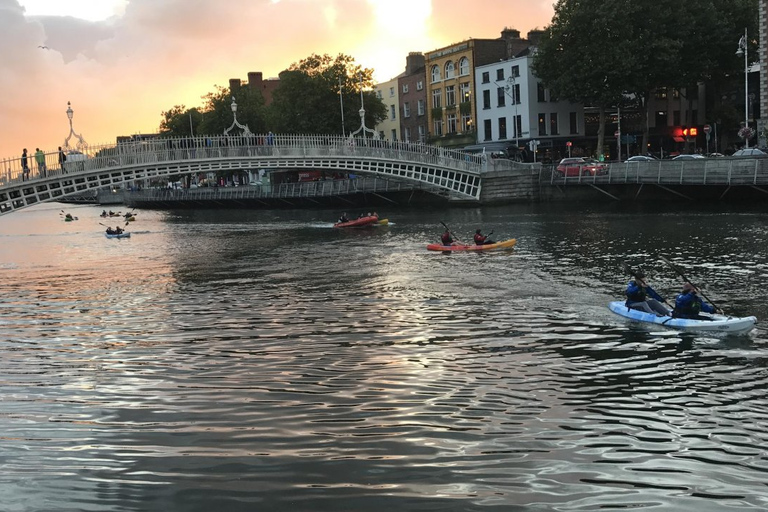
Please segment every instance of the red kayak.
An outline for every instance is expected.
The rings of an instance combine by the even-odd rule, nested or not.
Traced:
[[[379,219],[378,216],[367,216],[341,223],[336,223],[333,227],[337,228],[356,227],[360,227],[378,224]]]
[[[490,244],[480,245],[460,245],[462,244],[447,246],[439,244],[431,244],[427,245],[427,249],[431,251],[440,251],[444,252],[453,251],[488,251],[502,249],[510,249],[514,247],[516,243],[516,239],[510,239]]]

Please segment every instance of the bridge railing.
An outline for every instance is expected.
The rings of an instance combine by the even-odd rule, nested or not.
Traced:
[[[666,185],[768,185],[768,158],[761,157],[745,158],[719,157],[715,158],[688,160],[665,160],[642,162],[611,163],[606,175],[598,175],[558,176],[555,165],[543,167],[541,180],[556,184],[572,185],[587,184],[617,184],[644,183]]]
[[[269,133],[260,135],[220,136],[204,136],[173,138],[159,138],[90,146],[79,152],[67,152],[67,159],[62,167],[59,163],[58,151],[44,154],[44,166],[39,166],[33,154],[28,155],[26,162],[27,173],[20,157],[0,161],[0,184],[7,184],[65,174],[77,174],[103,169],[152,164],[169,161],[255,157],[354,157],[395,159],[407,162],[441,166],[461,171],[479,174],[488,167],[485,156],[418,143],[335,136],[311,135],[290,135]]]

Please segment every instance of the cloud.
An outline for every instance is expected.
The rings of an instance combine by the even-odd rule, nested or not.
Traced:
[[[426,52],[470,37],[497,38],[504,26],[513,26],[523,32],[548,23],[553,11],[524,0],[475,0],[472,4],[457,0],[227,0],[126,0],[122,13],[97,22],[67,16],[29,16],[16,0],[0,0],[0,123],[0,158],[18,155],[22,147],[39,147],[53,151],[70,132],[66,115],[67,101],[72,101],[74,129],[91,144],[112,143],[118,135],[157,131],[161,112],[181,103],[189,107],[203,105],[201,97],[233,78],[246,78],[248,71],[261,71],[268,78],[311,54],[350,54],[359,64],[376,70],[376,78],[384,82],[404,71],[406,55],[412,51]]]

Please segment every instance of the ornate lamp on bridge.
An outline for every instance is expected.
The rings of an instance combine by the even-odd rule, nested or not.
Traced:
[[[231,99],[231,109],[233,113],[233,123],[228,128],[224,130],[224,135],[229,135],[229,132],[233,130],[236,127],[240,128],[245,136],[253,135],[246,123],[246,125],[242,125],[236,120],[237,105],[233,96]]]
[[[76,137],[78,141],[75,147],[79,150],[83,151],[82,150],[87,147],[87,143],[82,136],[74,132],[73,127],[73,111],[71,108],[71,104],[68,100],[68,107],[66,111],[67,116],[69,120],[70,132],[64,142],[64,148],[68,150],[74,149],[68,144],[73,135]]]
[[[365,137],[366,133],[370,133],[374,139],[379,139],[379,135],[376,131],[365,126],[365,113],[363,97],[362,81],[362,77],[363,76],[359,75],[360,85],[361,107],[359,113],[361,120],[361,126],[356,130],[348,135],[351,141],[358,133],[362,133],[362,136]]]

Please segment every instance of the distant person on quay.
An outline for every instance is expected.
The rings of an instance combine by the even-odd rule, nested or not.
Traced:
[[[28,165],[28,155],[27,150],[28,149],[24,148],[21,156],[22,176],[22,181],[25,181],[29,179],[29,175],[30,171]]]
[[[67,157],[65,153],[60,146],[59,148],[58,146],[58,156],[60,168],[63,174],[66,173],[65,164]]]

